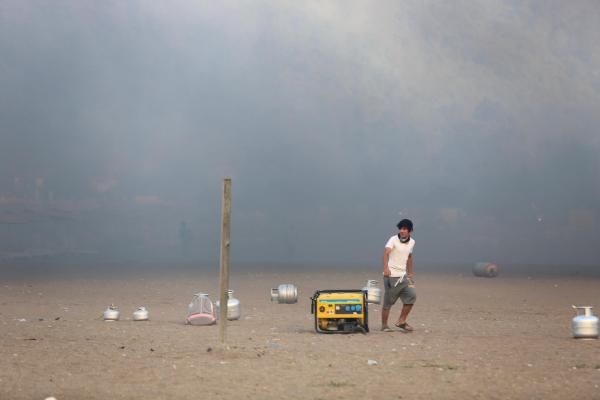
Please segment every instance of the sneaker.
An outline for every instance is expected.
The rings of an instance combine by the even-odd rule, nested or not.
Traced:
[[[387,325],[382,325],[381,330],[383,332],[392,332],[393,330]]]

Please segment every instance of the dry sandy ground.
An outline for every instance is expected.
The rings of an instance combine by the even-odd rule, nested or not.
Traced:
[[[52,395],[59,399],[185,399],[198,398],[323,399],[346,398],[389,399],[600,399],[600,340],[579,341],[570,337],[571,304],[594,305],[600,310],[600,279],[502,276],[494,279],[476,278],[469,275],[425,273],[417,276],[418,301],[410,320],[417,330],[411,334],[379,332],[380,306],[370,306],[370,334],[322,335],[314,333],[309,298],[316,289],[359,288],[379,274],[364,272],[309,272],[303,273],[247,272],[235,274],[230,282],[242,304],[242,319],[228,324],[227,348],[219,349],[217,326],[197,327],[183,325],[187,304],[195,292],[206,291],[215,298],[219,277],[188,272],[114,279],[44,279],[3,281],[0,287],[0,399],[42,399]],[[269,290],[281,283],[295,283],[299,288],[299,302],[291,306],[270,303]],[[108,303],[119,304],[124,320],[106,323],[99,318]],[[131,312],[140,304],[149,307],[151,322],[131,322]],[[369,366],[367,360],[377,360],[377,365]]]

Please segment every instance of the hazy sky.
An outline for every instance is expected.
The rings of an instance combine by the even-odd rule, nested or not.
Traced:
[[[529,263],[598,263],[600,256],[596,243],[600,238],[600,3],[596,1],[179,1],[50,1],[0,0],[0,193],[10,197],[19,190],[15,177],[26,187],[42,177],[44,192],[52,192],[55,200],[111,199],[106,212],[126,201],[161,204],[140,218],[163,213],[153,228],[171,233],[175,241],[180,220],[187,220],[205,260],[218,255],[219,201],[222,177],[232,176],[234,197],[232,247],[234,261],[379,265],[382,248],[401,217],[415,220],[416,260],[445,262],[489,260]]]

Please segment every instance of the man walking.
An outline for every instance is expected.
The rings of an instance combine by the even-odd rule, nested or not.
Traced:
[[[408,316],[416,300],[416,292],[413,281],[413,271],[412,254],[415,242],[410,235],[413,229],[413,223],[408,219],[403,219],[397,225],[399,233],[391,237],[386,244],[383,258],[384,292],[384,302],[382,310],[382,323],[381,330],[387,332],[392,331],[388,325],[388,320],[391,308],[400,297],[403,305],[400,315],[395,325],[401,331],[405,333],[412,332],[413,328],[406,322]]]

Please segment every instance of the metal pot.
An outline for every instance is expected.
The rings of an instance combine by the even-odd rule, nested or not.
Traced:
[[[280,304],[293,304],[297,302],[297,287],[292,284],[282,284],[275,288],[271,288],[271,301],[276,301]]]
[[[498,276],[498,267],[496,264],[488,262],[479,262],[474,265],[473,270],[473,274],[478,277],[486,277],[490,278]]]
[[[103,317],[105,321],[114,321],[119,320],[120,313],[117,307],[113,304],[111,304],[111,305],[107,307],[103,314]]]
[[[228,289],[227,313],[227,320],[236,320],[240,319],[241,315],[240,302],[239,300],[233,297],[234,290]],[[220,302],[218,299],[215,304],[216,310],[216,316],[218,320],[220,313]]]
[[[576,338],[593,339],[598,338],[599,334],[599,319],[592,314],[592,306],[572,306],[576,311],[577,315],[572,320],[572,329],[573,337]],[[580,315],[578,310],[584,310],[584,315]]]
[[[367,291],[367,302],[370,303],[377,304],[381,304],[382,293],[382,289],[378,287],[378,281],[374,280],[368,280],[367,282],[367,286],[361,289]]]
[[[139,307],[133,314],[133,320],[136,321],[147,321],[149,318],[149,311],[144,307]]]

